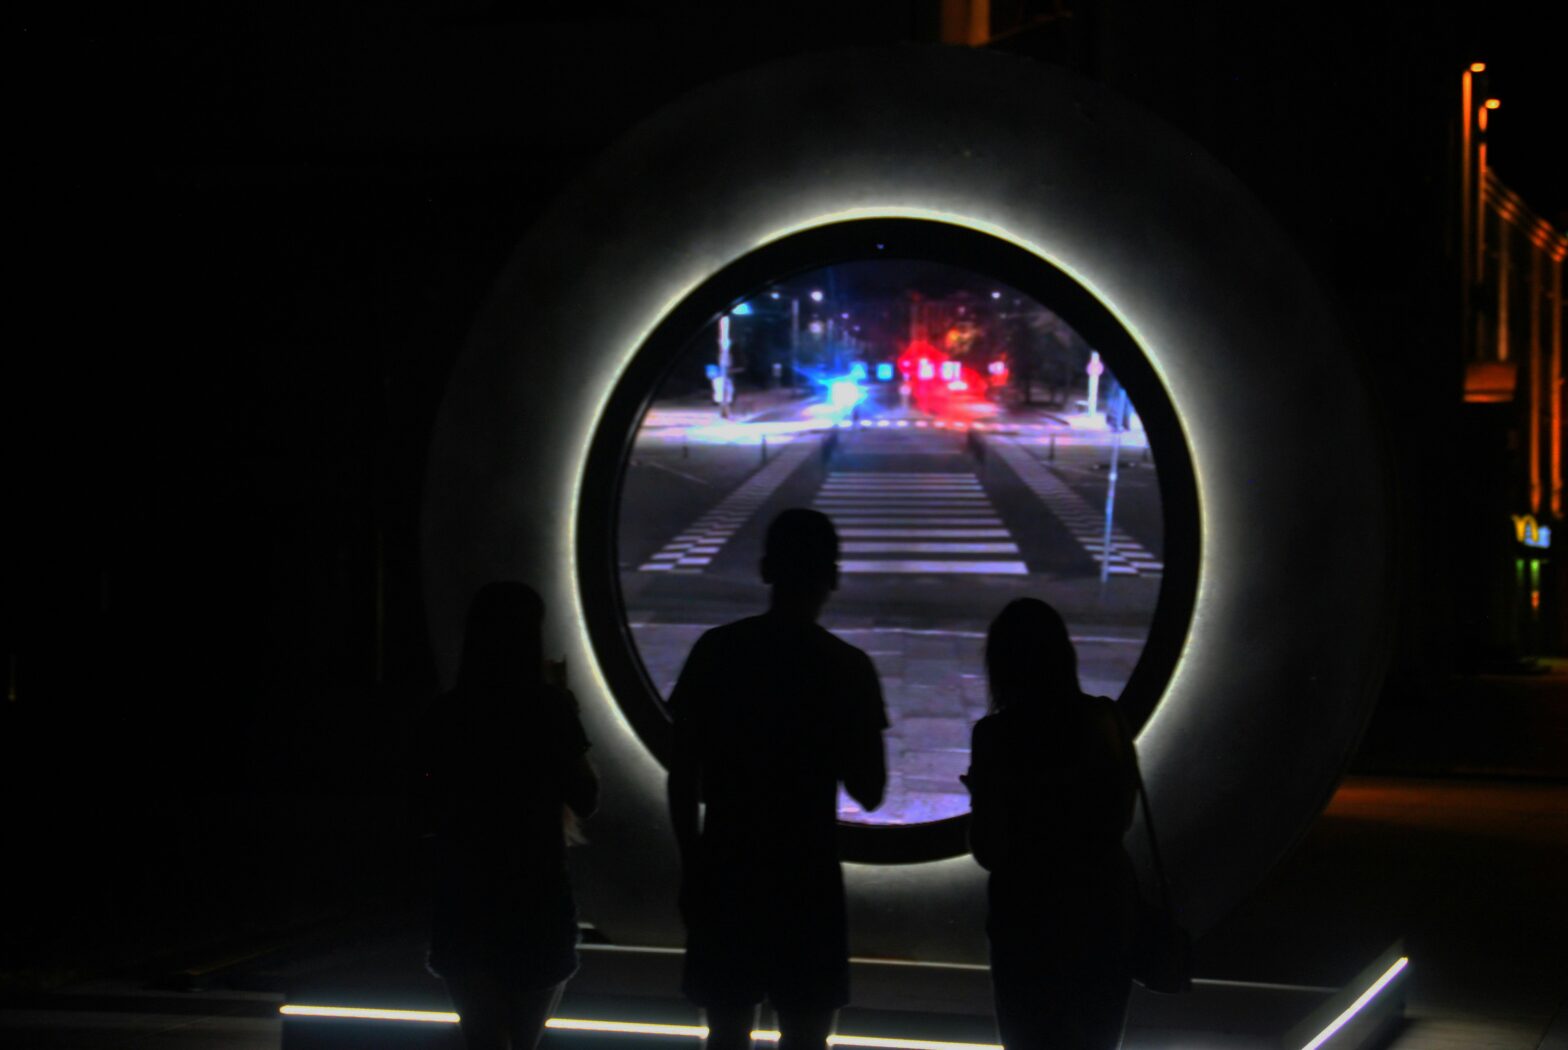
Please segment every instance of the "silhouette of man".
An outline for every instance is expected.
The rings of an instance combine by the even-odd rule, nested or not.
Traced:
[[[835,846],[838,783],[868,811],[881,803],[886,776],[882,737],[887,721],[875,669],[865,653],[830,634],[815,622],[838,579],[836,532],[826,515],[799,508],[783,511],[768,528],[760,573],[773,590],[768,612],[709,630],[694,645],[671,697],[675,743],[668,784],[669,803],[683,865],[680,905],[689,932],[682,990],[707,1013],[709,1050],[748,1048],[757,1005],[767,997],[778,1014],[783,1050],[820,1050],[831,1032],[836,1010],[849,1001],[848,948],[842,874]]]

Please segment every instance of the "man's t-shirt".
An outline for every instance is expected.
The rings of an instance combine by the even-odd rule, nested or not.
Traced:
[[[838,782],[874,774],[882,766],[880,733],[888,725],[875,669],[866,654],[813,623],[800,624],[763,614],[710,630],[694,646],[670,700],[677,734],[690,734],[700,766],[702,795],[706,808],[702,837],[714,846],[753,847],[774,854],[786,843],[788,854],[834,858]]]
[[[836,849],[838,783],[873,780],[879,792],[884,771],[881,732],[888,725],[876,673],[868,656],[815,624],[762,615],[710,630],[695,644],[670,699],[679,751],[696,761],[704,812],[699,840],[685,872],[689,932],[686,989],[698,1003],[754,1001],[764,993],[775,1001],[836,1007],[847,997],[847,953],[842,884]]]

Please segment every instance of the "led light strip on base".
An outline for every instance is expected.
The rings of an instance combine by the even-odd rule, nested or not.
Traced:
[[[459,1024],[459,1015],[454,1012],[285,1004],[278,1009],[284,1017],[329,1018],[447,1024]],[[545,1027],[556,1030],[705,1039],[709,1029],[702,1025],[666,1024],[557,1017],[548,1019]],[[911,1039],[862,1035],[835,1034],[829,1037],[829,1045],[885,1050],[1002,1050],[1001,1044],[972,1042]],[[1410,960],[1402,955],[1340,1014],[1315,1036],[1302,1046],[1300,1050],[1319,1050],[1354,1018],[1406,969]],[[753,1030],[750,1035],[754,1042],[777,1043],[781,1035],[777,1030]]]
[[[292,1017],[349,1019],[451,1024],[458,1024],[460,1017],[456,1012],[406,1010],[287,1004],[278,1008],[281,1015]],[[548,1019],[546,1027],[555,1030],[679,1037],[702,1039],[708,1035],[707,1026],[597,1020],[559,1017]],[[829,1037],[829,1045],[886,1050],[903,1047],[909,1050],[1003,1050],[1000,1044],[894,1038],[873,1036],[836,1034]],[[752,1041],[776,1043],[781,1036],[777,1030],[754,1030],[751,1034]]]
[[[1347,1024],[1362,1010],[1407,967],[1409,962],[1408,957],[1401,956],[1370,986],[1325,1028],[1301,1048],[1301,1050],[1317,1050],[1322,1046]]]

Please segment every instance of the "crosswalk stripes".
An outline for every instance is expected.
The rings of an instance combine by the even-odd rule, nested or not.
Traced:
[[[670,541],[638,569],[644,572],[697,572],[707,566],[734,534],[787,479],[806,458],[818,452],[816,442],[800,441],[784,446],[774,458],[729,495]]]
[[[1113,527],[1109,553],[1102,557],[1105,547],[1104,514],[1093,507],[1069,487],[1052,471],[1007,437],[991,438],[987,446],[998,452],[1006,463],[1061,523],[1097,564],[1104,561],[1109,575],[1163,575],[1163,562],[1121,530]]]
[[[1021,575],[1028,571],[1010,531],[1003,524],[977,478],[971,473],[939,472],[836,471],[829,474],[813,505],[833,519],[840,537],[841,574],[988,574]]]

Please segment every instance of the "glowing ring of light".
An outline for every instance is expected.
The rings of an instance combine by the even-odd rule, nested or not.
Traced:
[[[1186,431],[1201,512],[1202,560],[1186,645],[1138,742],[1175,895],[1188,925],[1201,930],[1248,891],[1326,801],[1359,736],[1380,679],[1388,633],[1390,519],[1381,435],[1363,377],[1307,267],[1244,188],[1193,144],[1098,86],[1018,58],[966,50],[899,48],[797,58],[716,83],[663,110],[617,143],[534,227],[503,274],[453,374],[432,438],[425,499],[425,593],[434,648],[445,680],[454,672],[466,600],[483,581],[504,576],[532,580],[548,601],[551,650],[566,653],[606,790],[577,874],[585,912],[614,939],[651,944],[681,943],[661,766],[632,730],[599,673],[586,621],[597,599],[582,594],[576,556],[583,475],[594,430],[629,359],[675,305],[722,267],[790,234],[852,219],[917,218],[968,227],[1035,252],[1096,295],[1144,349]],[[901,957],[970,960],[983,957],[983,873],[964,857],[922,864],[847,868],[856,950]]]
[[[646,674],[622,612],[621,575],[614,523],[621,514],[620,479],[633,450],[633,433],[671,364],[683,354],[692,336],[740,297],[756,294],[764,284],[825,265],[852,260],[933,259],[1001,283],[1048,307],[1108,360],[1140,414],[1157,464],[1164,531],[1162,553],[1166,567],[1152,624],[1133,673],[1117,699],[1130,726],[1136,731],[1158,703],[1185,640],[1195,587],[1198,557],[1197,510],[1190,458],[1177,416],[1137,342],[1090,292],[1032,251],[969,228],[930,220],[866,219],[824,224],[765,245],[711,276],[667,314],[623,373],[602,414],[579,491],[578,567],[599,669],[639,738],[664,763],[671,744],[667,707]],[[912,863],[966,855],[968,814],[908,826],[841,824],[838,845],[843,859],[871,863]],[[954,422],[954,429],[987,432],[991,424]]]

